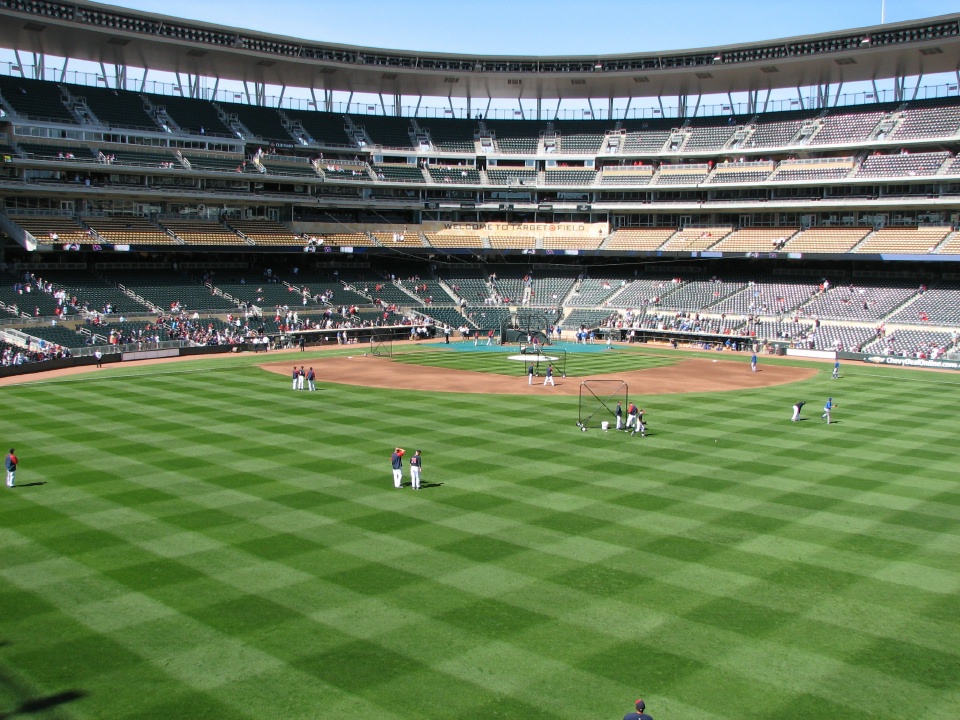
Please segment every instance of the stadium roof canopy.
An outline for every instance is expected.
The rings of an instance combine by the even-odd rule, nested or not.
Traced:
[[[960,14],[776,40],[679,51],[593,56],[481,56],[366,48],[297,39],[88,2],[58,2],[54,0],[3,0],[0,4],[0,46],[24,52],[131,67],[267,85],[399,96],[472,98],[561,99],[706,95],[807,87],[955,72],[960,68]]]

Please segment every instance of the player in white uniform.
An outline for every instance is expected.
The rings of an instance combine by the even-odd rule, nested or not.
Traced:
[[[420,489],[422,462],[421,450],[416,450],[414,455],[409,462],[412,485],[413,489]]]

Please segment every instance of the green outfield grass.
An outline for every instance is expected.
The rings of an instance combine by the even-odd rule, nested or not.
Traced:
[[[524,361],[507,359],[518,356],[517,348],[501,348],[494,350],[461,352],[444,350],[443,346],[408,346],[396,348],[393,358],[397,362],[420,365],[511,375],[525,375],[528,363],[539,363],[541,376],[547,365],[553,363],[558,371],[562,366],[568,376],[579,377],[599,374],[639,370],[670,365],[684,358],[680,354],[665,355],[663,350],[640,351],[623,347],[615,351],[584,353],[558,351],[547,348],[542,359],[534,355],[527,355]],[[557,358],[553,362],[546,358]]]
[[[115,719],[192,718],[449,720],[620,718],[641,695],[657,720],[954,719],[960,699],[960,492],[957,478],[960,375],[845,366],[841,380],[829,380],[830,366],[803,383],[740,392],[644,397],[650,437],[578,430],[576,397],[455,395],[325,385],[315,394],[291,392],[287,378],[255,368],[250,357],[114,370],[3,389],[0,443],[20,455],[19,488],[0,491],[0,717]],[[393,489],[388,458],[394,446],[423,449],[425,490]],[[589,357],[601,373],[669,361],[645,353]],[[490,355],[449,355],[457,367],[491,370]],[[829,394],[836,399],[835,425],[819,423],[819,409]],[[802,423],[789,423],[792,402],[808,400]],[[267,359],[323,362],[312,354]]]

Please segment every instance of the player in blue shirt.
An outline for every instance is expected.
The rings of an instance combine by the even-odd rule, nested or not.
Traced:
[[[838,358],[835,362],[832,374],[832,379],[836,379],[839,377],[840,363]]]
[[[835,406],[833,402],[832,398],[828,398],[828,399],[824,407],[824,412],[821,419],[825,419],[826,423],[829,424],[831,423],[831,413]]]

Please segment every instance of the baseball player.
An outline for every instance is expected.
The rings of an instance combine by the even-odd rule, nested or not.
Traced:
[[[802,407],[805,405],[805,401],[797,401],[793,406],[793,415],[791,419],[792,422],[795,422],[799,421]]]
[[[15,477],[18,461],[14,448],[10,448],[9,452],[5,458],[6,478],[6,484],[9,489],[15,487]]]
[[[422,462],[421,452],[418,448],[409,462],[412,485],[413,489],[420,489]]]
[[[397,447],[391,456],[392,472],[393,474],[394,488],[402,488],[402,458],[405,453],[404,449]]]
[[[548,383],[555,388],[555,384],[553,376],[553,368],[551,363],[546,370],[545,379],[543,384],[545,387]]]
[[[304,390],[304,383],[306,374],[303,366],[301,366],[297,373],[297,381],[296,390]]]
[[[294,391],[297,390],[297,385],[298,381],[299,373],[295,365],[292,371],[291,379],[292,377],[292,388]]]
[[[618,431],[622,430],[623,411],[621,402],[618,400],[615,412],[616,420],[616,430]]]
[[[636,711],[627,713],[624,717],[624,720],[653,720],[652,717],[645,713],[645,703],[642,699],[638,699],[635,703]]]
[[[636,405],[632,403],[628,405],[626,425],[624,429],[629,430],[633,425],[635,433],[638,426],[638,409]]]
[[[644,421],[644,411],[642,408],[638,408],[636,416],[635,427],[633,435],[640,431],[641,437],[645,437],[646,427]]]
[[[839,375],[840,367],[840,363],[838,358],[835,362],[832,374],[832,379],[838,379]]]
[[[534,376],[534,367],[533,363],[529,363],[527,371],[528,379],[528,385],[532,385],[532,381]]]
[[[307,381],[308,385],[308,390],[312,392],[316,390],[315,383],[316,376],[314,370],[311,366],[308,370],[306,376]]]
[[[751,369],[752,373],[757,371],[757,357],[756,353],[753,353],[751,357]]]
[[[826,422],[827,424],[831,424],[831,413],[835,406],[833,402],[832,398],[828,398],[827,402],[825,403],[824,410],[822,417]]]

